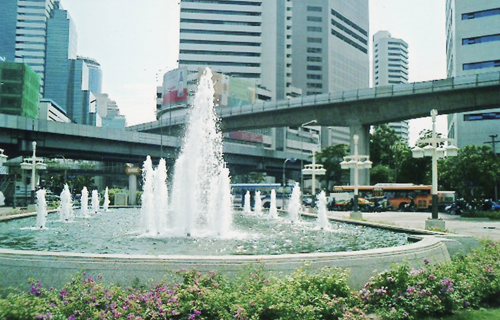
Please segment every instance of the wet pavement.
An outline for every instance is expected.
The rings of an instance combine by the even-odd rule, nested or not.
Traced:
[[[487,218],[471,218],[443,213],[439,213],[439,218],[445,220],[445,227],[446,231],[454,234],[472,236],[478,238],[489,238],[493,240],[500,240],[500,221],[495,220],[491,220]],[[425,221],[432,216],[430,212],[391,212],[378,213],[362,212],[362,218],[367,221],[381,223],[409,228],[420,229],[425,230]],[[329,216],[336,218],[349,219],[350,212],[340,212],[330,211]]]

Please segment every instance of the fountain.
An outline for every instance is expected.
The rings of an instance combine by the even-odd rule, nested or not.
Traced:
[[[262,202],[261,195],[260,191],[256,191],[255,194],[255,202],[254,209],[255,215],[260,216],[262,215]]]
[[[271,192],[271,196],[269,212],[269,216],[271,219],[275,219],[278,218],[276,202],[276,193],[275,189],[272,189]]]
[[[231,211],[230,174],[224,163],[222,155],[222,137],[217,125],[213,104],[214,91],[209,69],[202,77],[190,116],[182,149],[175,165],[170,195],[166,187],[166,170],[164,160],[154,170],[150,157],[146,158],[143,169],[144,182],[141,209],[112,209],[100,215],[88,216],[88,192],[86,188],[82,190],[80,214],[73,223],[65,223],[67,219],[55,220],[49,215],[47,222],[51,224],[47,232],[34,232],[22,229],[23,224],[32,224],[32,220],[19,219],[0,224],[0,286],[26,284],[28,277],[37,277],[46,286],[58,286],[68,281],[73,273],[83,270],[94,276],[101,274],[106,282],[129,285],[138,281],[142,284],[161,280],[172,271],[187,268],[202,271],[216,270],[228,276],[233,276],[250,264],[262,263],[266,270],[289,273],[307,262],[314,268],[330,265],[351,268],[350,284],[359,287],[372,275],[373,269],[385,269],[393,262],[408,261],[413,265],[422,264],[425,257],[436,263],[450,259],[444,242],[436,238],[425,238],[417,243],[407,244],[407,234],[384,231],[352,224],[334,224],[323,230],[317,227],[315,218],[299,217],[300,203],[300,189],[297,184],[293,189],[288,216],[277,217],[274,191],[269,216],[274,219],[264,219],[256,215],[248,215],[250,200],[246,195],[244,213]],[[63,209],[63,192],[61,196],[61,216],[67,216]],[[396,241],[388,248],[388,239]],[[98,237],[105,236],[106,242]],[[378,248],[371,250],[373,244]],[[351,250],[363,250],[357,253]]]
[[[103,210],[106,211],[110,210],[109,209],[110,199],[109,201],[108,187],[106,187],[105,190],[103,206]]]
[[[93,213],[97,213],[99,210],[99,199],[98,192],[97,190],[93,190],[92,193],[92,202],[91,200],[92,209]]]
[[[47,207],[46,203],[45,198],[46,191],[43,189],[36,191],[37,203],[37,211],[36,228],[40,229],[44,229],[46,224],[47,212]]]
[[[74,215],[72,205],[72,199],[71,194],[69,188],[67,184],[66,183],[62,192],[61,191],[60,199],[61,201],[59,210],[60,220],[63,221],[67,221],[65,222],[71,221],[74,219]]]
[[[298,221],[299,217],[299,212],[301,208],[301,193],[300,188],[298,183],[295,183],[294,187],[293,188],[288,208],[288,212],[292,223]]]
[[[327,201],[326,196],[324,191],[321,191],[319,195],[317,196],[317,200],[316,204],[317,208],[318,218],[317,222],[319,227],[323,229],[327,228],[329,225],[329,223],[327,215]]]
[[[88,199],[89,193],[86,187],[84,186],[81,192],[81,211],[80,215],[83,217],[89,217],[88,208]]]
[[[250,191],[247,190],[244,199],[244,212],[247,213],[251,213],[251,198]]]

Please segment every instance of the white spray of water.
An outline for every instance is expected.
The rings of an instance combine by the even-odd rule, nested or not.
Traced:
[[[41,229],[45,228],[47,215],[47,208],[45,196],[46,192],[47,191],[43,189],[36,191],[37,201],[37,211],[36,228]]]
[[[89,217],[88,208],[88,201],[89,193],[86,187],[84,186],[81,192],[81,216],[87,218],[85,217]]]
[[[150,233],[154,228],[155,222],[153,218],[154,212],[154,173],[152,163],[150,156],[148,156],[143,164],[142,174],[143,178],[143,193],[141,197],[142,203],[141,211],[140,228],[142,233]]]
[[[255,200],[254,211],[256,216],[261,216],[262,214],[262,206],[261,193],[260,191],[256,191],[255,194]]]
[[[153,204],[154,210],[151,218],[153,222],[150,227],[150,233],[154,235],[163,232],[167,229],[168,225],[168,188],[166,184],[167,175],[166,164],[165,159],[160,159],[159,165],[157,167],[153,172],[154,176],[154,182],[153,186],[154,190]]]
[[[276,202],[276,193],[275,189],[272,189],[271,192],[271,196],[269,213],[269,217],[273,219],[274,219],[278,218]]]
[[[215,113],[213,98],[214,90],[211,71],[207,68],[201,78],[190,115],[181,153],[175,164],[173,181],[171,209],[176,218],[172,221],[175,228],[182,230],[189,235],[211,233],[215,232],[209,228],[214,224],[210,220],[215,217],[220,218],[221,212],[231,211],[231,207],[222,209],[214,203],[223,204],[216,199],[221,189],[220,185],[222,180],[220,175],[225,176],[222,152],[222,135],[218,127],[218,120]],[[224,205],[226,206],[231,201],[225,201]],[[230,223],[225,227],[230,228]],[[219,212],[212,211],[219,210]]]
[[[106,211],[108,211],[110,202],[109,197],[108,191],[108,187],[106,187],[105,190],[103,206],[103,210]]]
[[[217,235],[222,236],[226,236],[228,233],[232,224],[232,201],[230,181],[229,169],[223,168],[219,176],[218,182],[218,186],[213,186],[218,188],[218,192],[213,199],[215,202],[214,206],[211,211],[211,221],[212,229],[216,231]]]
[[[61,201],[59,210],[60,220],[65,221],[71,221],[74,219],[74,215],[72,205],[72,198],[71,193],[67,184],[66,183],[60,195],[60,201]]]
[[[298,221],[299,219],[299,214],[301,207],[301,191],[298,183],[296,182],[293,188],[291,197],[288,208],[289,218],[292,222]]]
[[[99,210],[99,197],[98,192],[97,190],[93,190],[92,193],[92,198],[91,202],[92,208],[93,213],[97,213]]]
[[[251,196],[249,191],[247,189],[247,191],[244,198],[244,212],[247,213],[251,213],[251,206],[250,202]]]
[[[4,206],[5,204],[5,198],[4,194],[0,191],[0,206]]]
[[[327,216],[327,202],[326,195],[324,191],[320,191],[322,192],[317,196],[317,200],[316,204],[318,213],[318,218],[317,222],[319,227],[323,229],[327,228],[329,224]]]

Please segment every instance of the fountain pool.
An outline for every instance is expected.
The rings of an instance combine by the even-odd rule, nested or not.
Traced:
[[[327,265],[350,268],[349,285],[360,288],[373,274],[373,269],[384,270],[392,263],[406,261],[417,267],[426,257],[434,262],[448,261],[450,257],[444,242],[436,237],[423,237],[420,242],[407,244],[406,234],[387,233],[354,225],[339,224],[319,227],[314,220],[306,223],[300,216],[300,207],[292,207],[290,219],[276,218],[274,208],[271,214],[275,219],[268,219],[269,214],[255,214],[248,208],[242,213],[231,212],[230,185],[230,174],[223,161],[222,138],[213,106],[214,90],[209,69],[200,79],[200,84],[190,116],[183,147],[175,165],[172,190],[166,190],[164,162],[155,171],[146,160],[144,174],[146,178],[141,210],[109,210],[98,214],[88,215],[88,190],[82,190],[82,210],[69,219],[48,215],[44,228],[32,228],[36,223],[34,218],[2,222],[0,228],[0,286],[26,285],[29,278],[38,278],[45,286],[59,286],[67,282],[75,272],[84,270],[90,275],[102,275],[105,282],[125,285],[160,281],[173,270],[194,268],[201,271],[217,271],[228,276],[234,275],[250,264],[262,264],[267,271],[289,273],[307,263],[314,269]],[[108,239],[105,243],[90,232],[104,231]],[[390,238],[396,241],[389,246],[385,241]],[[300,191],[297,187],[294,198],[300,198]],[[372,246],[381,242],[385,244]]]

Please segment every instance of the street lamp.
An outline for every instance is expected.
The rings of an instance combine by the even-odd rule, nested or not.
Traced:
[[[26,170],[32,170],[31,185],[31,203],[34,204],[35,195],[35,191],[36,170],[45,170],[47,166],[44,162],[43,164],[43,158],[37,158],[36,155],[36,141],[32,141],[33,150],[33,154],[32,158],[24,158],[24,161],[19,165],[21,165],[21,169]]]
[[[295,162],[296,159],[294,158],[288,158],[284,160],[283,167],[283,181],[282,198],[282,209],[284,209],[285,199],[286,178],[285,172],[286,164],[288,161],[292,163]]]
[[[354,153],[353,155],[342,157],[345,159],[340,164],[342,169],[354,169],[354,184],[353,211],[358,213],[358,193],[359,187],[358,183],[359,179],[359,169],[369,169],[372,167],[372,163],[369,159],[369,156],[365,155],[358,155],[358,144],[359,138],[358,134],[353,136],[354,146]]]
[[[426,220],[426,226],[444,229],[444,220],[441,224],[438,220],[438,182],[437,159],[447,156],[456,156],[458,152],[458,148],[449,144],[445,147],[439,146],[443,141],[448,143],[452,140],[445,138],[438,138],[436,132],[436,118],[438,113],[436,109],[432,109],[430,114],[432,118],[432,138],[420,139],[416,142],[416,146],[412,150],[412,154],[414,158],[422,158],[426,156],[432,157],[432,221]],[[418,147],[418,144],[428,144],[422,148]]]
[[[4,154],[4,149],[1,149],[0,147],[0,165],[1,165],[7,161],[8,156]]]
[[[301,169],[304,168],[303,161],[303,138],[301,134],[302,130],[302,128],[308,125],[310,125],[317,122],[317,120],[311,120],[300,125],[298,131],[301,143],[301,151],[300,149],[301,155]],[[303,189],[304,187],[303,174],[301,174],[301,188]],[[314,152],[313,153],[314,155]]]

